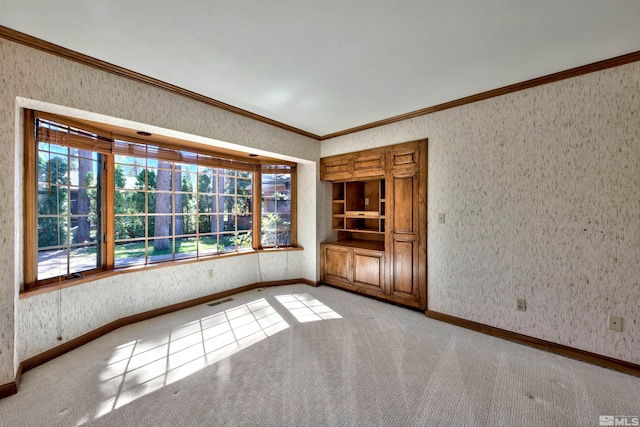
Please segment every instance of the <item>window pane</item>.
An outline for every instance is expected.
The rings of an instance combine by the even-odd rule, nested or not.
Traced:
[[[236,250],[236,242],[235,233],[226,233],[220,234],[219,241],[219,250],[222,252],[228,252]]]
[[[60,186],[56,185],[38,184],[38,215],[49,215],[66,214],[68,205],[68,191],[67,187]]]
[[[248,179],[238,179],[237,182],[237,194],[240,195],[246,195],[251,196],[252,194],[252,180]]]
[[[157,186],[157,168],[148,168],[141,172],[137,179],[136,183],[136,187],[145,190],[155,190]]]
[[[234,196],[222,196],[221,199],[222,208],[221,211],[223,213],[235,213],[236,211],[236,197]]]
[[[220,219],[222,220],[222,228],[220,228],[224,231],[235,231],[236,229],[236,215],[230,214],[228,215],[220,215]]]
[[[172,213],[172,200],[171,193],[167,192],[153,192],[148,192],[149,200],[148,213],[168,214]]]
[[[262,192],[261,245],[267,247],[272,246],[291,245],[291,174],[262,174]]]
[[[218,230],[214,226],[216,217],[211,215],[198,215],[198,233],[210,233]]]
[[[184,237],[182,238],[176,238],[175,242],[176,246],[175,253],[175,258],[188,258],[197,256],[197,237]]]
[[[276,230],[277,234],[277,245],[291,245],[291,216],[287,214],[279,214],[280,218],[277,222],[277,226]]]
[[[215,254],[219,252],[219,249],[217,235],[209,235],[205,236],[199,236],[198,241],[198,247],[199,255],[201,256]]]
[[[141,160],[141,165],[129,166],[116,164],[114,172],[115,186],[119,189],[145,189],[146,171],[144,164],[144,160]]]
[[[98,229],[96,222],[96,216],[73,216],[71,219],[71,228],[70,243],[75,244],[93,242],[97,241],[96,240]]]
[[[236,239],[237,250],[247,249],[251,249],[252,247],[252,243],[251,232],[244,232],[242,233],[238,233]]]
[[[144,238],[145,236],[145,216],[115,216],[115,240],[125,239]]]
[[[195,212],[195,193],[176,193],[174,196],[174,204],[176,213],[186,213]]]
[[[173,190],[172,173],[171,169],[164,169],[171,167],[171,163],[159,161],[159,166],[156,170],[156,174],[155,187],[151,187],[151,180],[149,180],[149,189],[155,189],[159,191],[169,191]]]
[[[210,171],[206,171],[198,175],[197,179],[198,185],[197,189],[198,193],[216,193],[217,183],[217,175],[216,175]]]
[[[222,184],[222,192],[225,194],[235,194],[236,190],[236,182],[235,178],[227,176],[225,176],[221,178]]]
[[[251,214],[252,212],[252,198],[250,197],[246,197],[238,196],[236,200],[236,208],[235,212],[241,214]]]
[[[38,280],[42,280],[60,276],[64,276],[68,274],[67,259],[68,261],[68,254],[66,249],[60,250],[54,249],[56,250],[38,250]]]
[[[99,164],[98,162],[86,157],[70,157],[70,168],[69,166],[71,180],[70,184],[73,186],[86,187],[96,186],[96,179],[98,174]],[[91,156],[92,152],[81,150],[77,150],[82,155]]]
[[[50,170],[49,166],[50,156],[48,152],[38,151],[38,159],[37,182],[44,182],[49,183],[49,174]]]
[[[66,217],[50,216],[38,217],[37,221],[38,227],[38,248],[51,247],[67,246],[68,228]]]
[[[162,237],[169,236],[173,235],[172,222],[172,216],[168,215],[159,215],[155,216],[148,216],[148,237]]]
[[[238,231],[251,231],[252,227],[252,216],[251,214],[247,214],[245,215],[238,215],[237,218],[237,227]]]
[[[98,215],[96,210],[98,205],[97,201],[98,193],[96,187],[85,188],[69,187],[70,197],[70,206],[72,215]]]
[[[159,239],[153,239],[149,240],[147,245],[148,257],[148,262],[156,262],[172,260],[173,258],[173,238],[161,238]]]
[[[40,151],[38,154],[38,171],[37,178],[39,182],[50,184],[68,184],[68,159],[66,155],[44,152]]]
[[[184,172],[176,170],[174,174],[175,184],[174,182],[174,187],[176,191],[189,192],[195,192],[197,185],[197,174],[193,173]]]
[[[213,213],[217,212],[217,197],[209,195],[198,195],[198,213]]]
[[[75,273],[95,269],[99,266],[97,251],[97,246],[93,244],[91,245],[84,245],[76,247],[72,247],[70,250],[70,273]]]
[[[133,242],[115,242],[115,266],[120,267],[137,264],[145,264],[145,241],[135,241]]]
[[[196,234],[196,221],[197,215],[175,215],[175,236],[182,235]]]
[[[144,214],[146,211],[146,193],[139,191],[132,191],[116,190],[115,193],[115,207],[114,205],[115,214]]]

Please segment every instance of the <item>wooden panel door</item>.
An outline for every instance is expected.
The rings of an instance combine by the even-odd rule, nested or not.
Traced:
[[[388,241],[390,261],[390,267],[387,291],[392,300],[420,308],[424,299],[421,288],[419,273],[419,188],[420,175],[418,170],[394,171],[389,181],[389,194],[391,198],[391,228]]]
[[[354,285],[370,288],[384,292],[384,252],[358,249],[353,249],[353,279]]]
[[[339,285],[342,284],[350,284],[352,281],[352,271],[351,267],[352,261],[352,253],[351,249],[336,245],[322,245],[322,261],[321,280],[326,283]]]

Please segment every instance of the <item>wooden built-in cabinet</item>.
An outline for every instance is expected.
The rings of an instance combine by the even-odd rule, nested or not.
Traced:
[[[339,244],[322,244],[321,255],[325,282],[347,288],[351,290],[365,290],[369,295],[384,296],[385,269],[385,262],[383,246],[382,242],[357,241],[344,241]]]
[[[336,241],[321,244],[321,281],[329,284],[412,307],[426,309],[426,238],[427,140],[422,140],[353,153],[325,158],[321,161],[321,179],[332,181],[332,226],[338,236]]]

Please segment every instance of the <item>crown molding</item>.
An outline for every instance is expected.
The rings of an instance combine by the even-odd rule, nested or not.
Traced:
[[[627,54],[566,70],[495,89],[444,103],[407,113],[363,125],[337,132],[325,135],[320,137],[321,141],[378,127],[457,107],[496,97],[571,78],[635,62],[640,60],[640,51]]]
[[[230,112],[274,126],[315,140],[322,141],[414,118],[500,96],[567,79],[635,62],[640,60],[640,51],[635,52],[558,72],[510,85],[407,113],[321,136],[303,130],[268,118],[217,100],[98,59],[54,44],[0,25],[0,37],[58,56],[117,75],[180,95],[226,111]]]
[[[161,89],[230,112],[295,133],[312,139],[319,140],[320,136],[268,118],[200,94],[188,90],[136,72],[60,46],[0,25],[0,37],[36,49],[116,75],[123,77]]]

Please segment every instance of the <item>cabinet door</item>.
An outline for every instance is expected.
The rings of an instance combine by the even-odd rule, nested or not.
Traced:
[[[420,167],[420,149],[418,145],[414,144],[410,144],[400,149],[395,149],[390,152],[390,170],[417,169]]]
[[[384,176],[385,172],[385,153],[375,153],[373,154],[363,155],[353,158],[353,177],[365,177]]]
[[[384,252],[359,249],[353,249],[353,279],[354,285],[370,288],[384,292]]]
[[[350,163],[351,163],[349,159],[344,157],[338,159],[326,161],[324,160],[321,161],[321,180],[338,180],[348,178],[352,176],[351,171]]]
[[[391,228],[388,243],[390,261],[389,276],[387,292],[394,300],[417,307],[421,307],[426,296],[422,295],[426,290],[422,290],[419,275],[419,215],[419,171],[408,171],[403,173],[395,171],[389,181],[391,200]]]
[[[351,268],[352,254],[351,249],[335,245],[322,245],[322,259],[321,280],[326,283],[339,285],[342,284],[350,284],[352,281]]]

